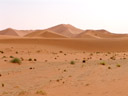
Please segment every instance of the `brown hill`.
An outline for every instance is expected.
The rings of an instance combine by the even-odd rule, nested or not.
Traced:
[[[19,36],[17,32],[13,29],[11,28],[10,28],[0,31],[0,35],[10,35],[15,36]]]
[[[39,37],[52,38],[67,38],[64,36],[59,34],[46,30],[38,30],[36,31],[35,31],[29,34],[25,35],[25,37]]]
[[[83,30],[77,28],[69,24],[61,24],[47,29],[45,29],[51,31],[64,35],[65,36],[72,37],[76,34],[78,34],[82,32]]]
[[[105,30],[85,30],[85,31],[81,33],[76,36],[78,38],[117,38],[128,37],[128,35],[126,34],[116,34],[109,32]]]
[[[0,35],[5,35],[18,36],[23,36],[29,33],[33,32],[33,30],[18,30],[10,28],[3,30],[0,31]]]

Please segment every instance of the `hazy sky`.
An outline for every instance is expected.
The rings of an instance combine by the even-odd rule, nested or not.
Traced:
[[[4,29],[9,27],[17,29],[42,29],[50,27],[55,25],[64,23],[65,24],[71,24],[79,28],[84,29],[105,29],[112,32],[117,33],[128,33],[128,0],[0,0],[0,29]]]

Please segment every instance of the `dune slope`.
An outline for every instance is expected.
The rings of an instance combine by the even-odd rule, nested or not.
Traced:
[[[77,28],[69,24],[61,24],[47,29],[46,30],[52,31],[63,35],[66,36],[71,37],[75,36],[75,34],[81,33],[83,30]]]
[[[37,30],[39,31],[35,31],[31,33],[26,35],[25,37],[39,37],[52,38],[66,38],[66,37],[56,33],[45,30]]]
[[[87,38],[91,37],[96,38],[119,38],[128,37],[128,35],[126,34],[116,34],[109,32],[105,30],[86,30],[81,33],[75,36],[78,38]]]
[[[128,49],[128,38],[122,39],[71,39],[73,38],[69,39],[65,38],[66,39],[45,39],[31,38],[33,39],[29,38],[25,38],[19,39],[21,38],[17,39],[17,38],[15,39],[2,39],[1,38],[0,43],[15,44],[32,44],[30,45],[39,44],[44,46],[47,45],[54,46],[58,47],[71,49],[76,50],[82,50],[91,52],[96,51],[101,51],[105,52],[108,51],[106,52],[111,51],[127,51]]]

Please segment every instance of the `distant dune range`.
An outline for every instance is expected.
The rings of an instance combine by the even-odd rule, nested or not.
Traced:
[[[38,37],[53,38],[62,38],[60,37],[64,38],[66,37],[73,38],[91,38],[89,39],[96,38],[98,39],[103,38],[121,38],[128,37],[128,34],[115,34],[107,31],[103,29],[101,30],[83,30],[75,27],[69,24],[59,24],[61,25],[57,25],[53,27],[47,29],[37,30],[18,30],[10,28],[3,30],[0,31],[0,35],[14,36],[27,37]]]
[[[52,31],[57,33],[60,34],[65,35],[63,36],[73,37],[77,34],[78,34],[84,31],[84,30],[79,29],[69,24],[61,24],[47,29],[46,30]]]
[[[23,36],[32,32],[34,31],[32,30],[18,30],[10,28],[3,30],[0,31],[0,35],[4,35],[15,36]]]
[[[116,34],[109,32],[105,30],[85,30],[85,31],[75,36],[78,38],[117,38],[128,37],[128,34]]]
[[[60,34],[57,34],[57,33],[46,30],[39,30],[35,31],[24,36],[27,37],[39,37],[52,38],[66,38],[66,37]]]
[[[128,34],[116,34],[109,32],[105,30],[86,30],[84,31],[80,29],[76,28],[71,25],[67,24],[63,24],[55,26],[54,27],[42,30],[17,30],[9,28],[4,30],[0,31],[0,44],[10,44],[10,47],[12,44],[16,46],[20,44],[22,44],[22,47],[31,45],[34,46],[35,44],[41,46],[49,48],[48,46],[50,46],[51,49],[60,48],[60,49],[64,48],[65,49],[78,50],[90,52],[103,51],[103,52],[116,51],[114,52],[121,51],[128,51]],[[0,45],[3,46],[5,45]]]

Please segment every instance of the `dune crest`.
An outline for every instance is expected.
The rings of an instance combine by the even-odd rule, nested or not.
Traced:
[[[78,38],[119,38],[128,37],[128,35],[126,34],[118,34],[112,33],[106,30],[102,29],[103,30],[86,30],[81,33],[75,36]]]
[[[51,31],[64,35],[65,36],[72,37],[76,34],[80,33],[84,30],[82,30],[73,26],[69,24],[61,24],[47,29],[45,29]]]
[[[25,37],[39,37],[52,38],[67,38],[64,36],[50,31],[44,30],[38,30],[36,31],[35,31],[29,34],[25,35]]]
[[[10,28],[6,28],[8,29],[2,30],[0,31],[0,35],[4,35],[17,36],[23,36],[32,32],[34,31],[32,30],[18,30]]]

